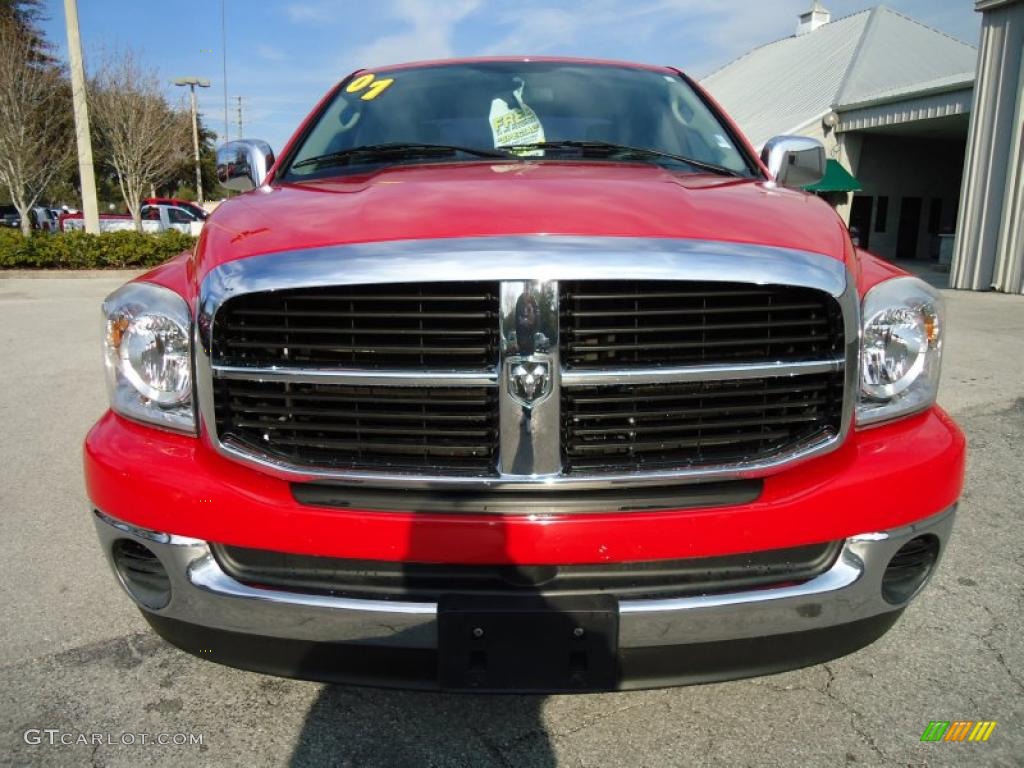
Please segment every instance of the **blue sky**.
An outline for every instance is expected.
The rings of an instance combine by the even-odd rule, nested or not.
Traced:
[[[795,27],[797,14],[810,6],[810,0],[592,0],[588,2],[502,2],[498,0],[380,0],[356,3],[344,0],[226,0],[228,96],[242,95],[246,137],[266,139],[278,152],[306,113],[332,84],[357,67],[452,56],[508,54],[549,54],[621,59],[679,66],[699,78],[755,46],[790,35]],[[138,0],[79,0],[79,15],[87,68],[105,52],[130,46],[167,81],[187,74],[210,78],[212,87],[200,92],[200,109],[211,128],[223,133],[224,123],[220,0],[176,0],[172,3]],[[889,0],[885,5],[976,46],[981,22],[970,0]],[[62,1],[47,0],[46,33],[63,55],[66,44]],[[870,0],[824,0],[834,19],[871,7]],[[236,139],[235,98],[229,99],[230,136]],[[168,86],[171,98],[183,96]]]

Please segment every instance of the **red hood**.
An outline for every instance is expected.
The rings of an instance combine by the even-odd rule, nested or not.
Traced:
[[[349,176],[299,185],[282,185],[240,196],[221,205],[206,223],[198,252],[198,277],[224,262],[264,253],[368,241],[535,234],[685,238],[753,243],[804,250],[844,259],[846,237],[844,225],[828,205],[813,196],[752,182],[716,176],[675,174],[652,165],[542,162],[538,163],[476,163],[396,167],[368,175]]]

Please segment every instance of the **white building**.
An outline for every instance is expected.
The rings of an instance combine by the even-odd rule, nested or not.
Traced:
[[[781,133],[808,135],[823,141],[830,161],[829,173],[819,190],[855,190],[853,197],[838,205],[839,212],[859,231],[862,246],[890,259],[945,259],[951,258],[958,211],[972,219],[959,228],[974,232],[978,217],[997,195],[998,179],[988,185],[976,181],[970,209],[961,207],[961,192],[969,133],[982,144],[992,133],[970,123],[979,50],[882,5],[834,20],[817,1],[799,17],[796,34],[747,52],[702,82],[757,146]],[[1024,81],[1021,59],[1024,7],[1023,0],[980,0],[976,6],[986,14],[982,29],[989,29],[989,14],[999,14],[999,28],[983,39],[982,62],[990,48],[992,77],[1000,78],[1000,86],[986,89],[986,116],[995,112],[1005,124],[997,138],[1020,165],[1020,94]],[[1020,214],[1011,223],[990,221],[981,238],[991,241],[993,253],[1003,241],[1008,249],[1022,248]],[[965,267],[959,259],[952,273],[965,272],[964,287],[988,289],[988,276],[999,269],[1000,258],[990,253],[987,262]],[[990,146],[980,145],[969,161],[983,175],[992,162]],[[1023,201],[1019,196],[1008,201],[1008,214]],[[1021,292],[1021,266],[1011,271]],[[1022,184],[1019,173],[1006,183]]]
[[[973,105],[962,197],[951,285],[956,288],[983,290],[990,288],[1011,293],[1024,293],[1024,0],[978,0],[975,8],[983,13],[977,85]]]

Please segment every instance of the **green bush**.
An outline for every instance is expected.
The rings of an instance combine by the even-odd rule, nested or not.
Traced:
[[[196,238],[173,229],[157,234],[147,234],[130,231],[111,232],[93,235],[78,231],[51,234],[39,233],[25,239],[18,230],[4,229],[0,231],[0,269],[24,268],[29,269],[75,269],[142,268],[155,266],[180,253],[193,247]]]

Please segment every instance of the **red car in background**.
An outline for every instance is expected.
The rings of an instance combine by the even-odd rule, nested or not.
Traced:
[[[824,173],[824,149],[812,139],[786,136],[769,141],[760,157],[696,82],[673,68],[568,59],[508,58],[419,63],[354,72],[325,96],[277,160],[263,141],[232,142],[217,154],[222,184],[243,193],[218,207],[195,248],[117,290],[103,304],[110,407],[85,439],[85,475],[95,528],[117,578],[160,636],[205,659],[274,674],[341,682],[471,691],[596,691],[718,680],[795,668],[852,652],[884,634],[926,583],[949,542],[964,469],[964,437],[935,401],[946,320],[940,296],[926,284],[855,248],[843,223],[827,204],[801,190]]]

